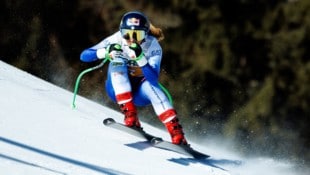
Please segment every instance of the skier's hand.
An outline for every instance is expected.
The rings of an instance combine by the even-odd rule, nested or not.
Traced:
[[[129,53],[128,54],[130,58],[131,59],[137,62],[137,64],[141,67],[147,64],[147,60],[140,45],[136,43],[132,43],[129,47],[129,51],[128,51]]]
[[[107,50],[108,54],[106,55],[108,58],[108,59],[112,60],[116,58],[123,57],[124,57],[123,55],[123,51],[121,47],[121,45],[116,43],[117,44],[112,44],[108,46]]]

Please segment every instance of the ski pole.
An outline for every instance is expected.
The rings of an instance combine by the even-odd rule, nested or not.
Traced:
[[[167,96],[171,104],[173,104],[173,100],[171,95],[167,89],[160,83],[158,83],[160,87],[164,92]]]
[[[74,109],[76,108],[76,104],[75,104],[77,92],[79,87],[80,81],[83,75],[94,70],[98,69],[103,66],[108,59],[109,58],[105,58],[99,65],[89,68],[81,72],[77,78],[75,85],[74,92],[74,94],[72,104],[72,108]]]

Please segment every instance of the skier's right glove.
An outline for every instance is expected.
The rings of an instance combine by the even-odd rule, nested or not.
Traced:
[[[98,49],[96,53],[98,58],[98,59],[102,59],[107,58],[110,60],[112,60],[118,57],[122,57],[123,55],[123,50],[121,49],[121,45],[117,44],[112,44],[110,45],[106,48],[102,48]]]
[[[108,54],[106,55],[108,58],[108,59],[112,60],[116,58],[123,57],[123,51],[120,44],[114,43],[116,44],[112,44],[107,47],[107,50]]]

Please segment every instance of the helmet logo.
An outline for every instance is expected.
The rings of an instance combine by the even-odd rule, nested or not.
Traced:
[[[128,20],[127,18],[126,24],[129,26],[139,26],[140,24],[140,19],[134,18],[129,18]]]

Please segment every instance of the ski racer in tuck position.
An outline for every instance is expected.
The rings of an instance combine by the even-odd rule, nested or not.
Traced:
[[[108,74],[105,86],[108,96],[121,107],[120,109],[124,115],[124,124],[129,127],[141,128],[137,112],[136,106],[145,106],[151,104],[160,121],[164,124],[171,136],[172,144],[187,145],[182,127],[179,123],[176,112],[166,95],[160,87],[158,82],[160,71],[160,67],[162,56],[162,49],[159,43],[164,37],[161,29],[152,25],[148,19],[143,13],[136,11],[131,11],[124,14],[120,22],[119,31],[107,37],[97,44],[84,50],[80,56],[80,60],[87,62],[91,62],[108,57],[110,61],[107,74]]]

